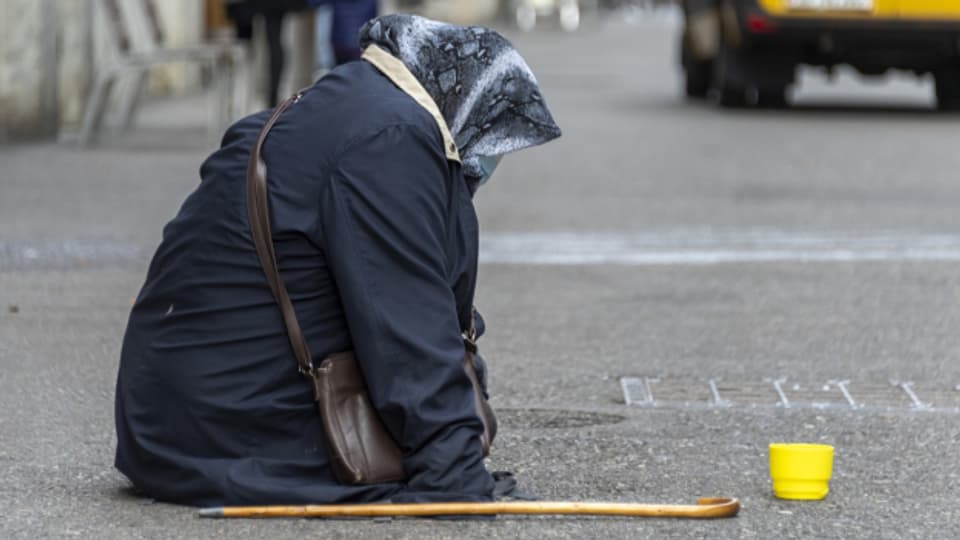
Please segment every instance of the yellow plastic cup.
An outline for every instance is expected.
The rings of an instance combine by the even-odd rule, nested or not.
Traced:
[[[798,500],[820,500],[825,498],[829,491],[829,481],[832,475],[834,449],[831,445],[815,444],[793,444],[775,443],[769,445],[769,464],[773,490],[776,497],[783,499]]]

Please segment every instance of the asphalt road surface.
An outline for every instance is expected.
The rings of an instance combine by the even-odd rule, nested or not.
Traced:
[[[954,501],[960,476],[960,336],[960,203],[958,118],[932,112],[932,83],[899,76],[868,84],[842,71],[835,81],[805,70],[792,110],[728,112],[679,98],[675,22],[659,17],[632,23],[590,21],[574,35],[548,29],[513,37],[534,68],[566,136],[552,145],[509,158],[477,199],[484,239],[478,304],[490,324],[483,346],[492,368],[493,405],[501,410],[502,427],[489,467],[515,471],[526,490],[550,499],[690,503],[700,496],[736,496],[744,503],[739,518],[719,521],[529,518],[488,521],[200,521],[192,510],[135,498],[113,467],[112,389],[125,319],[164,224],[197,181],[197,169],[211,142],[203,131],[203,100],[154,102],[131,135],[109,137],[99,149],[83,152],[53,144],[0,147],[0,537],[7,538],[707,538],[960,538],[960,514]],[[769,442],[825,442],[836,446],[834,477],[827,500],[790,503],[772,498],[765,461]]]

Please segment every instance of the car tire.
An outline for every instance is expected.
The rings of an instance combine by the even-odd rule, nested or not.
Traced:
[[[715,99],[717,104],[725,108],[741,108],[747,106],[746,91],[742,88],[732,87],[718,88]]]
[[[938,109],[945,111],[960,111],[960,68],[942,69],[935,73],[935,85]]]
[[[756,103],[759,108],[780,109],[787,107],[788,104],[786,96],[786,87],[763,88],[757,89]]]

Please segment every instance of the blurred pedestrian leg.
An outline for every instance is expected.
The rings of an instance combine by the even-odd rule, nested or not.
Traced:
[[[282,40],[283,18],[284,14],[281,12],[264,13],[264,19],[267,45],[269,52],[269,77],[268,104],[272,106],[278,103],[279,86],[284,66],[284,53]]]
[[[316,68],[317,72],[321,74],[331,69],[336,65],[336,61],[332,46],[333,5],[320,5],[315,12],[315,54]]]
[[[332,21],[332,28],[329,35],[329,41],[332,45],[336,66],[352,61],[359,60],[363,52],[359,45],[358,34],[364,24],[378,15],[379,7],[379,0],[308,0],[309,5],[316,7],[328,7],[333,10]],[[318,43],[321,38],[318,32]]]
[[[269,78],[267,96],[268,105],[272,107],[278,100],[281,78],[283,74],[285,63],[285,53],[282,39],[284,18],[289,13],[306,9],[306,0],[227,0],[227,14],[234,21],[238,38],[247,42],[251,42],[254,36],[254,21],[258,18],[263,21],[268,51],[268,72]]]

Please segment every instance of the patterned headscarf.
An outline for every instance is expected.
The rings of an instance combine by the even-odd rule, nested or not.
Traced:
[[[459,149],[465,175],[474,178],[482,177],[480,157],[496,156],[543,144],[560,136],[560,130],[554,121],[544,101],[533,73],[515,48],[499,33],[483,27],[465,27],[433,21],[419,16],[397,14],[380,17],[367,23],[360,31],[361,46],[377,45],[399,58],[420,82],[437,104]]]

